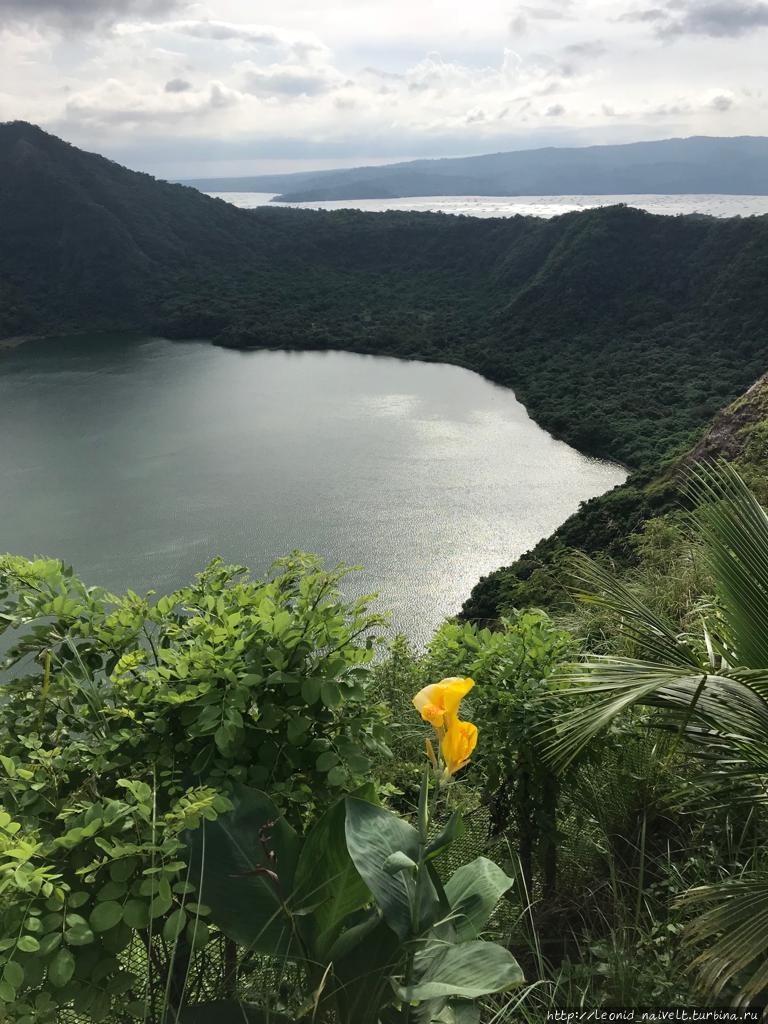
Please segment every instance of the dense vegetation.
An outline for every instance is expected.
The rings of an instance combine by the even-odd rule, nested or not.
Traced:
[[[574,551],[582,551],[611,560],[623,570],[635,570],[649,546],[645,538],[649,534],[648,521],[661,524],[674,519],[680,504],[679,483],[689,466],[698,462],[725,459],[737,465],[761,497],[768,498],[768,483],[765,467],[768,454],[768,379],[764,374],[745,394],[721,411],[692,447],[681,449],[656,465],[634,473],[625,484],[586,503],[558,529],[510,566],[501,568],[477,582],[461,613],[469,620],[491,623],[510,609],[533,605],[559,612],[568,609],[572,603],[564,579],[564,569]],[[663,531],[653,533],[653,543],[664,546]]]
[[[166,184],[80,151],[26,124],[0,125],[0,334],[113,328],[159,332],[178,338],[203,337],[237,347],[336,348],[459,363],[514,389],[541,425],[587,452],[613,457],[635,467],[646,465],[685,440],[764,371],[768,349],[768,296],[763,286],[768,266],[768,218],[721,220],[699,217],[657,217],[621,207],[563,216],[550,221],[522,217],[486,220],[433,214],[239,210],[187,188]]]
[[[624,581],[584,557],[572,567],[586,602],[566,620],[535,611],[514,612],[493,630],[447,622],[419,655],[399,636],[374,660],[383,620],[337,593],[344,569],[327,572],[312,557],[295,554],[255,582],[241,569],[214,562],[190,585],[167,597],[114,596],[84,585],[58,562],[0,558],[0,625],[10,633],[0,710],[0,1015],[13,1024],[58,1024],[70,1008],[89,1021],[291,1024],[499,1024],[539,1021],[551,1007],[727,1005],[764,999],[766,988],[765,768],[768,517],[733,469],[691,476],[693,513],[648,523],[639,566]]]

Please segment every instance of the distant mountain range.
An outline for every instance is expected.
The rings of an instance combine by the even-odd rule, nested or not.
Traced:
[[[424,159],[383,166],[250,177],[193,179],[181,182],[207,192],[254,192],[277,193],[276,200],[288,202],[451,195],[508,196],[523,195],[736,194],[768,195],[768,137],[746,137],[725,138],[703,137],[576,148],[550,148],[460,158]]]

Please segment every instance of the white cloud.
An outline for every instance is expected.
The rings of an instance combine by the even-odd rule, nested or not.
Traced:
[[[219,82],[212,82],[203,90],[165,90],[154,93],[144,93],[133,88],[126,82],[110,78],[100,86],[71,95],[65,103],[64,120],[98,128],[107,128],[117,125],[169,125],[188,119],[195,119],[239,105],[243,98],[242,94]]]
[[[322,66],[291,64],[272,64],[265,67],[259,67],[252,62],[245,62],[237,67],[243,74],[243,91],[259,96],[271,96],[287,98],[305,96],[317,96],[340,87],[347,80],[336,69],[327,65]]]
[[[745,18],[760,21],[762,5],[748,1],[627,0],[619,11],[615,0],[536,0],[516,6],[505,0],[477,0],[471,7],[419,5],[407,0],[333,0],[314,15],[304,0],[285,0],[261,22],[265,7],[248,0],[205,0],[206,6],[181,0],[71,0],[71,12],[101,9],[107,21],[80,20],[78,33],[63,32],[60,16],[42,17],[43,10],[64,9],[64,0],[30,0],[31,22],[7,21],[8,12],[23,0],[0,0],[0,119],[26,117],[60,132],[79,144],[117,155],[134,166],[164,171],[151,154],[172,149],[192,154],[196,164],[177,174],[203,175],[206,154],[235,153],[252,163],[232,170],[248,174],[258,158],[294,160],[303,155],[349,163],[369,159],[492,151],[532,145],[626,141],[680,134],[768,134],[763,47],[757,32],[733,38]],[[698,26],[682,48],[663,30],[671,24]],[[729,3],[741,16],[728,21],[728,35],[713,32]]]

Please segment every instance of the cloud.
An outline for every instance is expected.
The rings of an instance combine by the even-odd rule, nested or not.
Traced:
[[[545,112],[545,116],[550,117],[558,117],[563,116],[566,112],[565,107],[561,104],[554,104],[547,108]]]
[[[757,29],[768,27],[768,4],[762,0],[695,0],[671,0],[664,8],[655,7],[626,13],[620,16],[619,21],[644,22],[654,24],[657,37],[670,39],[688,35],[702,35],[717,38],[732,38],[742,36]]]
[[[178,19],[174,20],[125,23],[118,26],[117,33],[127,36],[135,36],[150,33],[160,33],[219,43],[230,43],[250,48],[261,47],[280,49],[291,54],[300,62],[328,57],[328,48],[313,36],[279,29],[272,26],[249,23],[240,23],[209,19]]]
[[[608,49],[602,40],[596,39],[570,44],[564,48],[565,52],[577,57],[596,58],[603,56],[608,52]]]
[[[736,0],[724,0],[720,2],[688,5],[687,9],[673,19],[670,24],[660,29],[660,34],[671,35],[701,34],[716,37],[735,37],[743,35],[753,30],[768,26],[768,3],[760,2],[753,3]]]
[[[0,0],[0,26],[16,23],[34,24],[39,23],[65,27],[84,28],[132,17],[150,18],[167,15],[178,8],[180,0]]]
[[[708,104],[709,109],[719,112],[726,112],[732,108],[734,104],[734,97],[732,93],[728,92],[723,92],[715,95],[711,98]]]
[[[662,21],[666,21],[668,17],[668,13],[660,8],[651,8],[643,10],[626,12],[619,17],[616,21],[624,22],[652,23]]]
[[[571,10],[572,6],[572,0],[555,0],[555,2],[548,5],[525,5],[520,10],[528,17],[535,20],[555,21],[568,20],[572,17]]]
[[[175,78],[167,81],[163,90],[167,93],[180,93],[189,91],[192,87],[191,83],[181,78]]]
[[[100,128],[119,125],[173,124],[181,120],[200,117],[239,105],[243,98],[242,94],[217,81],[210,83],[208,87],[199,91],[173,90],[147,94],[120,80],[110,79],[99,86],[71,96],[65,106],[65,122]]]
[[[660,117],[689,115],[699,113],[714,112],[719,114],[728,112],[734,107],[736,100],[734,93],[729,90],[719,89],[712,89],[702,94],[698,94],[685,97],[678,97],[674,102],[661,104],[651,108],[648,112],[653,116]]]
[[[244,78],[244,91],[257,96],[276,96],[280,97],[317,96],[340,86],[345,80],[331,67],[315,67],[303,65],[275,64],[263,69],[252,65],[246,70]]]

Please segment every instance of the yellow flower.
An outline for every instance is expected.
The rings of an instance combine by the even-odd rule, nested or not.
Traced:
[[[413,698],[413,704],[420,713],[423,719],[431,724],[439,732],[443,729],[448,729],[452,723],[458,721],[458,711],[461,700],[475,684],[471,678],[449,677],[437,683],[426,686]]]
[[[449,725],[442,740],[441,748],[447,775],[453,775],[467,764],[477,744],[478,730],[474,724],[457,720]]]

